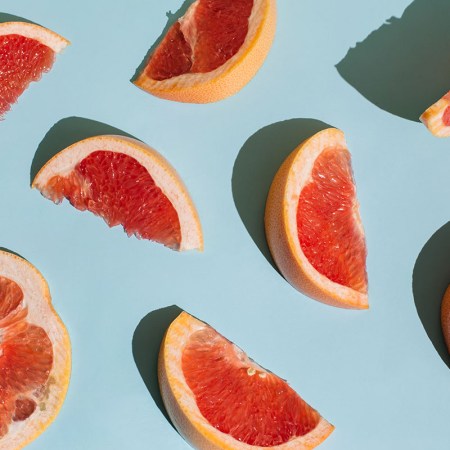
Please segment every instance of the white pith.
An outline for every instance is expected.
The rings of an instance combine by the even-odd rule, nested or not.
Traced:
[[[149,87],[163,91],[176,89],[206,83],[212,80],[217,80],[223,74],[229,72],[230,69],[242,60],[241,55],[247,52],[250,47],[254,44],[255,39],[258,34],[263,22],[265,15],[264,13],[267,8],[268,0],[254,0],[253,8],[249,18],[249,26],[247,35],[239,51],[221,66],[214,70],[206,73],[190,73],[184,74],[160,81],[148,79],[147,82]],[[196,0],[189,8],[183,17],[179,19],[180,28],[184,35],[186,40],[190,43],[192,49],[195,45],[195,37],[192,33],[193,27],[191,26],[199,0]]]
[[[56,53],[60,53],[63,49],[69,45],[69,41],[52,31],[41,26],[24,22],[6,22],[0,24],[0,36],[17,34],[32,39],[36,40],[50,48]]]
[[[184,312],[170,326],[166,336],[165,345],[161,350],[164,354],[165,369],[170,386],[179,407],[189,422],[195,427],[196,431],[209,439],[209,445],[202,448],[214,449],[265,450],[309,450],[317,446],[322,439],[321,437],[330,433],[333,428],[325,419],[321,418],[316,428],[306,435],[295,438],[284,444],[270,447],[253,446],[239,441],[227,434],[221,432],[212,426],[202,415],[195,401],[194,395],[187,384],[182,369],[182,359],[183,351],[192,334],[209,326]],[[170,416],[179,432],[189,441],[189,437],[184,435],[182,424],[176,423],[175,416],[168,410]],[[255,363],[253,363],[245,354],[244,360],[249,363],[251,367],[266,373],[267,372]],[[165,402],[165,406],[170,408],[170,402]],[[236,348],[237,353],[242,352],[237,346]],[[162,392],[164,400],[164,389]],[[249,372],[249,376],[254,375]]]
[[[294,238],[290,240],[291,250],[298,263],[303,269],[308,278],[332,296],[348,301],[350,299],[353,304],[360,305],[368,305],[367,295],[354,290],[350,288],[334,282],[316,270],[309,261],[303,252],[298,237],[297,212],[300,194],[303,189],[311,180],[311,176],[314,164],[318,156],[326,149],[331,147],[336,148],[347,149],[344,133],[339,130],[332,129],[333,137],[331,140],[328,130],[318,133],[309,140],[304,150],[299,153],[292,165],[289,174],[284,197],[283,206],[287,220],[288,234]],[[355,221],[362,235],[364,235],[363,225],[359,215],[359,209],[357,200],[355,198],[354,211]]]
[[[0,448],[6,450],[15,450],[21,448],[27,442],[41,432],[54,418],[64,399],[68,384],[68,379],[70,372],[71,359],[69,338],[67,332],[56,315],[49,302],[50,296],[48,286],[41,274],[30,264],[24,260],[7,252],[0,251],[0,276],[10,279],[19,285],[23,292],[24,297],[19,308],[29,310],[25,320],[44,329],[53,344],[53,365],[46,386],[48,390],[44,397],[33,397],[38,406],[32,415],[24,421],[10,423],[7,435],[0,439]]]
[[[450,90],[449,92],[429,108],[421,115],[420,119],[427,127],[431,132],[434,135],[438,137],[450,137],[450,126],[445,126],[443,122],[443,116],[446,110],[450,105]]]
[[[185,187],[177,173],[163,157],[153,149],[137,140],[120,136],[106,135],[86,139],[78,142],[65,149],[52,158],[38,173],[32,185],[44,193],[47,182],[54,176],[66,176],[72,172],[77,164],[93,152],[101,150],[127,154],[135,159],[149,172],[155,183],[162,191],[172,204],[177,212],[181,230],[181,237],[180,250],[202,249],[203,245],[202,233],[195,208]]]

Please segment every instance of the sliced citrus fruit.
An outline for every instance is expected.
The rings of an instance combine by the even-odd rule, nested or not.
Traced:
[[[146,65],[134,82],[139,87],[158,97],[182,102],[207,103],[221,100],[236,93],[250,81],[262,65],[271,47],[275,32],[276,18],[275,0],[197,0],[189,8],[185,15],[172,26],[151,55]]]
[[[195,207],[181,179],[169,163],[157,152],[140,141],[122,136],[102,135],[79,141],[63,150],[46,163],[36,176],[32,184],[47,198],[59,204],[65,197],[78,210],[88,210],[103,218],[110,227],[121,224],[129,236],[133,235],[160,243],[177,250],[203,249],[203,240],[201,226]]]
[[[313,298],[332,305],[345,308],[364,309],[368,307],[365,237],[359,213],[359,205],[357,199],[351,164],[351,158],[342,131],[331,128],[318,133],[298,146],[285,161],[277,173],[270,188],[266,206],[265,221],[266,234],[270,250],[275,262],[283,275],[295,288]]]
[[[257,449],[262,448],[282,450],[296,449],[303,450],[314,448],[327,438],[334,428],[311,407],[282,379],[258,365],[241,350],[209,326],[183,311],[170,325],[161,345],[158,370],[160,388],[165,407],[174,425],[183,437],[196,449]]]
[[[49,71],[53,65],[55,54],[59,53],[69,44],[67,40],[52,31],[37,25],[23,22],[6,22],[0,24],[0,120],[26,89],[32,81],[38,81],[44,73]]]
[[[51,305],[51,299],[47,283],[35,267],[20,257],[4,251],[0,251],[0,448],[7,450],[17,450],[36,438],[56,417],[63,403],[69,383],[71,364],[70,341],[65,327]]]
[[[441,324],[444,337],[447,348],[450,354],[450,285],[446,291],[444,295],[441,307]]]
[[[420,118],[420,119],[426,126],[432,134],[438,137],[450,137],[450,91],[445,95],[438,101],[425,111]]]

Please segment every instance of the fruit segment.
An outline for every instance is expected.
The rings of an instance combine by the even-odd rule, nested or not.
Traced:
[[[197,213],[188,193],[177,173],[159,153],[137,140],[116,136],[100,136],[77,142],[56,155],[36,175],[33,185],[47,198],[58,204],[65,198],[78,210],[87,210],[103,218],[110,227],[122,225],[127,234],[154,241],[176,250],[202,249],[203,241],[201,228]]]
[[[333,426],[323,419],[318,412],[311,407],[282,379],[256,364],[240,349],[208,325],[183,312],[169,327],[161,347],[159,363],[159,378],[162,396],[168,412],[179,432],[196,449],[242,449],[261,448],[285,450],[292,449],[312,449],[321,443],[333,430]]]
[[[60,52],[69,43],[65,39],[42,27],[32,24],[15,22],[0,23],[0,121],[27,88],[31,82],[40,80],[41,76],[52,68],[56,53]]]
[[[434,104],[423,113],[420,119],[430,131],[434,135],[438,137],[450,137],[450,90],[447,94],[442,97],[439,101]]]
[[[272,183],[266,204],[265,223],[266,234],[270,250],[277,265],[284,277],[299,291],[313,298],[328,304],[345,308],[362,309],[368,308],[368,285],[366,269],[367,252],[364,232],[360,216],[350,157],[343,133],[336,129],[328,129],[318,133],[297,147],[281,166]]]
[[[443,334],[448,351],[450,354],[450,285],[446,291],[443,298],[441,308],[441,325]]]
[[[275,0],[197,0],[189,8],[183,17],[173,24],[150,56],[144,67],[133,81],[137,86],[159,97],[183,102],[206,103],[220,100],[234,94],[250,81],[262,65],[269,51],[274,37],[276,16]]]

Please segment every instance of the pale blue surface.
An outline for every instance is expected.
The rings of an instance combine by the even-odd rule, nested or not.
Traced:
[[[31,0],[1,2],[0,12],[18,15],[48,27],[73,41],[43,81],[30,87],[0,126],[0,206],[0,244],[23,255],[39,268],[50,284],[54,304],[69,329],[73,346],[73,371],[68,397],[55,423],[28,448],[35,450],[185,449],[189,447],[164,418],[141,378],[132,353],[132,338],[138,324],[149,312],[175,304],[213,325],[259,362],[288,380],[299,393],[337,427],[335,432],[320,448],[331,450],[427,449],[442,450],[450,448],[450,371],[429,340],[416,311],[411,276],[420,251],[431,236],[450,219],[449,141],[434,139],[422,125],[385,112],[372,104],[342,79],[335,67],[348,50],[393,16],[400,17],[411,0],[281,0],[278,6],[279,17],[276,41],[263,68],[246,88],[230,99],[212,105],[189,105],[159,100],[134,87],[128,80],[166,24],[166,11],[179,9],[180,0],[75,1]],[[248,233],[234,203],[231,183],[235,160],[248,138],[268,125],[293,118],[313,118],[343,129],[350,147],[369,251],[370,311],[364,312],[345,311],[322,305],[296,292],[269,264]],[[155,244],[127,238],[120,228],[109,230],[100,219],[65,205],[57,207],[29,188],[29,171],[34,154],[45,133],[59,120],[73,115],[105,122],[135,136],[159,150],[182,175],[197,205],[204,229],[205,253],[178,254]]]

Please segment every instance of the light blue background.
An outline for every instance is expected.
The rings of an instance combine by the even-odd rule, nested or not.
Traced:
[[[69,329],[73,346],[73,371],[67,399],[55,423],[30,446],[30,450],[181,449],[189,448],[157,408],[138,371],[132,353],[132,338],[138,324],[151,311],[175,304],[209,323],[248,352],[255,360],[282,376],[337,429],[321,448],[331,450],[450,449],[450,372],[427,336],[415,308],[411,279],[416,260],[426,241],[450,219],[449,141],[434,139],[421,124],[394,116],[373,105],[342,79],[334,67],[354,45],[393,16],[400,17],[411,0],[280,0],[276,39],[265,65],[252,82],[234,97],[212,105],[179,104],[154,98],[133,86],[128,80],[166,24],[166,11],[179,9],[181,0],[74,1],[22,0],[13,2],[0,1],[0,12],[18,15],[53,29],[73,42],[58,59],[51,73],[30,87],[0,126],[0,245],[20,253],[39,268],[50,284],[54,304]],[[344,130],[350,147],[369,251],[368,264],[371,309],[366,312],[345,311],[322,305],[298,293],[275,271],[252,240],[237,211],[231,190],[234,161],[247,140],[262,127],[293,118],[315,118]],[[183,177],[198,208],[204,229],[205,253],[178,254],[153,243],[127,238],[120,228],[108,229],[101,219],[64,205],[57,207],[29,188],[29,171],[35,151],[47,131],[60,120],[73,115],[101,121],[126,131],[162,152]]]

